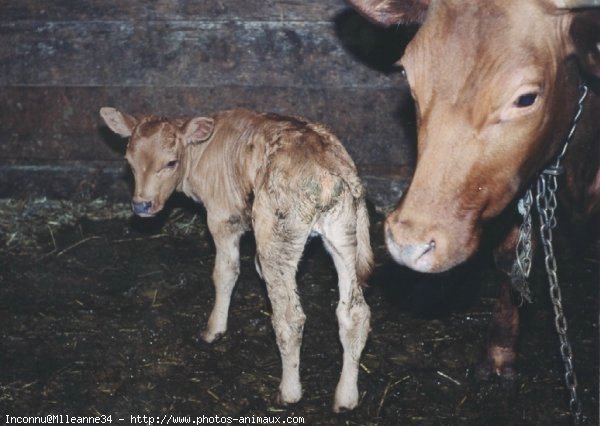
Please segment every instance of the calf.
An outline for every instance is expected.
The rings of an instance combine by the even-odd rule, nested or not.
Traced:
[[[256,266],[259,273],[265,280],[273,311],[272,321],[282,360],[282,376],[278,395],[280,403],[294,403],[300,399],[299,356],[305,318],[296,289],[296,269],[309,235],[318,234],[332,257],[338,274],[339,302],[336,310],[343,349],[343,366],[334,401],[334,410],[353,409],[358,403],[357,379],[359,359],[369,332],[370,310],[363,297],[361,285],[369,275],[372,263],[368,218],[363,191],[354,163],[337,138],[324,127],[298,118],[291,118],[239,109],[220,112],[211,117],[197,117],[186,121],[146,116],[140,120],[111,108],[102,108],[100,113],[109,128],[123,137],[130,137],[126,156],[135,177],[135,191],[132,203],[133,212],[142,217],[157,215],[173,191],[180,191],[206,206],[208,226],[217,250],[213,277],[217,297],[202,338],[210,343],[226,331],[231,294],[239,274],[239,243],[241,235],[253,227],[257,247]]]

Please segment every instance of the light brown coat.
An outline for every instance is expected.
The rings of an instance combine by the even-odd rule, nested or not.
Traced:
[[[320,235],[335,264],[338,273],[340,297],[337,312],[344,355],[343,369],[336,391],[334,406],[335,411],[354,408],[358,402],[357,376],[359,358],[368,335],[370,311],[363,297],[361,285],[370,273],[372,258],[369,236],[369,224],[362,186],[352,160],[337,138],[323,126],[294,118],[239,109],[220,112],[211,117],[197,117],[190,120],[171,119],[147,116],[140,120],[111,108],[103,108],[100,113],[108,126],[118,134],[130,137],[126,155],[135,177],[134,212],[144,217],[158,214],[173,191],[180,191],[206,206],[208,223],[217,251],[213,277],[216,293],[215,304],[202,337],[210,343],[226,331],[231,294],[239,274],[239,240],[244,232],[253,228],[257,247],[256,267],[266,283],[273,310],[272,320],[282,359],[283,372],[279,392],[280,402],[291,403],[300,400],[299,356],[305,318],[296,289],[296,269],[307,240],[312,234]]]
[[[420,272],[443,272],[465,261],[478,250],[485,225],[494,219],[501,234],[496,251],[496,261],[503,274],[501,298],[496,308],[490,351],[491,370],[498,374],[510,373],[517,333],[518,311],[510,300],[510,273],[516,247],[516,200],[563,148],[578,108],[580,81],[590,86],[582,115],[563,163],[566,169],[566,180],[560,182],[563,203],[576,218],[597,217],[600,210],[600,13],[597,0],[350,0],[358,10],[371,20],[385,26],[413,23],[422,24],[399,62],[415,102],[418,127],[418,155],[415,173],[408,191],[398,206],[386,219],[386,240],[389,251],[396,261]]]

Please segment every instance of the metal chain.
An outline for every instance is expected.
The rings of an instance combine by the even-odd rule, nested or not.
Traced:
[[[514,289],[518,291],[523,299],[531,303],[532,301],[528,278],[530,274],[532,263],[532,224],[531,209],[533,202],[533,194],[530,187],[518,203],[518,212],[524,218],[520,226],[518,240],[516,248],[516,258],[511,275],[511,283]]]
[[[567,334],[567,322],[563,310],[561,292],[558,281],[557,272],[557,264],[552,245],[553,237],[552,230],[556,227],[557,223],[555,212],[557,205],[556,193],[558,186],[557,177],[564,172],[561,162],[571,141],[583,109],[583,104],[589,90],[585,84],[580,84],[580,97],[578,101],[578,108],[573,119],[573,123],[562,150],[553,163],[541,173],[537,180],[536,189],[536,205],[540,220],[540,233],[545,256],[545,266],[549,282],[550,297],[553,305],[555,316],[555,325],[560,341],[560,351],[565,369],[565,382],[570,395],[569,406],[575,425],[581,424],[582,418],[582,406],[577,394],[577,381],[573,364],[573,355]],[[523,217],[523,222],[520,228],[516,254],[517,254],[513,270],[525,283],[531,269],[531,216],[532,188],[529,188],[519,203],[518,208]]]
[[[560,166],[560,162],[561,162],[574,135],[577,125],[583,110],[583,104],[588,94],[588,87],[584,83],[580,83],[579,87],[580,93],[580,97],[578,101],[578,108],[574,117],[573,120],[572,126],[568,135],[567,136],[565,143],[561,152],[557,157],[553,166],[552,166],[543,171],[548,174],[553,174],[555,175],[563,173],[565,171]]]
[[[553,235],[552,231],[556,224],[555,209],[557,204],[555,193],[557,187],[556,176],[542,173],[538,180],[536,202],[540,220],[540,233],[545,256],[544,260],[549,283],[550,297],[553,305],[555,316],[555,325],[560,342],[560,351],[565,369],[565,382],[570,395],[569,407],[573,416],[575,425],[581,424],[582,407],[577,395],[577,381],[573,365],[573,356],[567,333],[567,322],[563,312],[561,292],[558,281],[556,260],[553,250]]]

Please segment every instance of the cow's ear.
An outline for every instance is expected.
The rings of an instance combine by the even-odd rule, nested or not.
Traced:
[[[348,0],[351,5],[360,13],[369,20],[374,23],[386,27],[401,24],[422,23],[425,19],[430,0]]]
[[[600,6],[600,0],[552,0],[553,5],[558,8],[568,9],[591,8]]]
[[[112,131],[123,137],[127,137],[131,136],[133,130],[139,121],[128,114],[121,112],[114,108],[110,107],[104,107],[100,109],[100,114],[107,125]]]
[[[585,72],[596,77],[600,78],[600,9],[589,10],[574,12],[572,23],[570,29],[570,34],[574,50]]]
[[[212,134],[214,130],[214,119],[207,117],[197,117],[188,121],[184,128],[184,132],[186,144],[192,144],[206,141]]]

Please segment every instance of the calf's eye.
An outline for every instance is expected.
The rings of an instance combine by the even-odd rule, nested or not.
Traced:
[[[515,102],[515,106],[519,108],[523,108],[528,107],[534,104],[538,97],[538,93],[530,92],[532,93],[527,93],[520,96],[519,96]]]
[[[166,166],[167,168],[171,168],[171,169],[175,167],[177,165],[178,161],[176,160],[171,160],[173,161],[169,161]]]
[[[405,67],[402,65],[398,65],[397,68],[397,70],[404,79],[407,79],[407,73]]]

